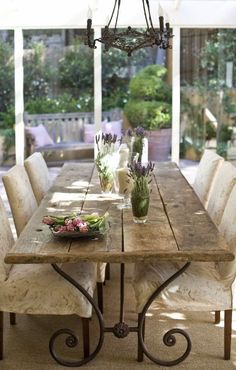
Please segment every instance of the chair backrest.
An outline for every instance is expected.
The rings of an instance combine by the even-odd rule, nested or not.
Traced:
[[[224,209],[230,194],[233,188],[236,183],[236,168],[232,164],[228,162],[224,162],[220,167],[216,174],[216,175],[212,189],[210,193],[209,198],[208,204],[206,208],[208,212],[214,223],[218,226],[220,223],[223,215]]]
[[[228,199],[222,218],[219,228],[220,233],[223,235],[231,250],[236,256],[236,186],[234,186]],[[234,279],[236,274],[236,260],[230,262],[225,262],[219,263],[219,267],[220,273],[223,279],[228,279],[231,283]]]
[[[29,157],[24,161],[25,168],[27,172],[33,191],[38,204],[39,204],[51,185],[51,181],[49,175],[48,169],[45,161],[41,153],[37,152],[35,152]]]
[[[205,150],[198,167],[197,174],[195,180],[193,184],[193,188],[194,190],[205,207],[207,206],[210,193],[212,187],[214,183],[214,179],[217,172],[220,167],[223,163],[224,159],[215,153],[210,150]]]
[[[17,233],[19,235],[31,217],[33,213],[37,207],[37,202],[35,197],[26,171],[24,166],[19,165],[15,165],[2,177],[5,188],[13,217]]]
[[[5,209],[3,203],[2,199],[0,197],[0,251],[0,282],[1,282],[7,279],[8,274],[11,268],[11,264],[5,264],[4,262],[4,258],[6,254],[10,249],[13,246],[14,240],[10,226]]]

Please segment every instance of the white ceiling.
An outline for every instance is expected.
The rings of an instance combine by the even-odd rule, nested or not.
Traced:
[[[42,0],[38,1],[30,0],[1,0],[0,5],[0,29],[29,28],[75,28],[86,27],[86,21],[89,4],[93,11],[93,25],[104,26],[108,17],[110,16],[114,1],[110,0]],[[236,27],[236,0],[161,0],[160,3],[165,13],[168,14],[171,26],[194,27]],[[123,26],[131,25],[134,26],[142,26],[144,23],[144,18],[141,0],[122,0],[120,14],[118,25]],[[158,0],[150,0],[153,21],[155,25],[158,25]]]

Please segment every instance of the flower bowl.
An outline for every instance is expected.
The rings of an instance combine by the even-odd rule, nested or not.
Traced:
[[[109,215],[107,211],[104,215],[100,216],[96,213],[84,215],[70,214],[71,215],[60,216],[50,215],[44,216],[42,222],[47,225],[48,225],[54,237],[80,238],[99,238],[104,236],[108,229],[108,224],[107,219]]]

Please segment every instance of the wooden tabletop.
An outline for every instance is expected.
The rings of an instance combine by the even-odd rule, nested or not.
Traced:
[[[120,201],[115,194],[105,196],[101,194],[97,172],[92,163],[71,163],[63,166],[62,170],[55,182],[23,231],[12,249],[6,256],[5,263],[51,263],[89,261],[120,262],[134,262],[141,261],[145,262],[162,260],[181,261],[229,261],[234,259],[234,255],[230,251],[198,199],[192,188],[187,182],[176,165],[172,163],[156,163],[152,183],[152,191],[147,224],[137,224],[133,222],[131,209],[120,210],[116,207]],[[105,237],[97,240],[83,239],[69,239],[54,237],[48,226],[42,223],[43,216],[53,214],[67,215],[73,212],[90,213],[95,211],[101,214],[108,210],[109,214],[109,229]],[[122,234],[124,241],[122,251]]]

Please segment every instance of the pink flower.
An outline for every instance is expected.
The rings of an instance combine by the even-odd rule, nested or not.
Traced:
[[[44,216],[42,222],[45,224],[49,225],[53,225],[54,223],[54,221],[51,216]]]
[[[63,225],[64,226],[60,225],[58,227],[57,225],[54,229],[54,232],[59,233],[61,233],[67,231],[67,227]]]
[[[82,221],[78,216],[77,218],[76,218],[72,221],[74,226],[79,226]]]
[[[79,229],[81,233],[85,233],[88,232],[89,228],[88,229],[88,224],[86,222],[80,221],[82,222],[78,225],[79,227]]]
[[[75,231],[76,229],[72,222],[70,224],[69,222],[66,226],[66,230],[69,231]]]

